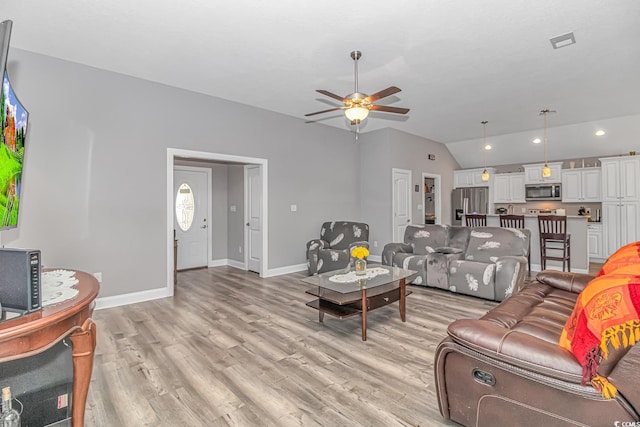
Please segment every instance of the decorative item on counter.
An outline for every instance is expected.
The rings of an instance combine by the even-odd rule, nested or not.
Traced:
[[[557,208],[559,209],[555,209],[555,215],[564,216],[566,216],[566,210],[563,208]]]
[[[0,416],[0,426],[5,427],[21,427],[20,413],[16,410],[12,408],[12,400],[10,387],[4,387],[2,390],[2,413]]]
[[[572,169],[575,168],[575,161],[570,161],[569,163],[569,167]]]
[[[351,255],[356,258],[355,265],[355,271],[356,275],[366,275],[366,266],[367,262],[366,262],[365,258],[369,256],[369,250],[364,247],[359,246],[352,249]]]
[[[583,216],[587,215],[585,207],[581,206],[578,211],[578,215],[580,216]]]

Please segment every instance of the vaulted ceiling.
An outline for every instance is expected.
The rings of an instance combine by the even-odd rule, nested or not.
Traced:
[[[489,120],[488,135],[495,137],[541,130],[543,120],[536,114],[542,107],[558,110],[549,120],[551,126],[572,125],[640,114],[640,0],[475,0],[439,1],[328,0],[315,2],[295,0],[260,1],[256,0],[135,0],[86,1],[78,0],[22,0],[3,3],[0,18],[14,20],[11,47],[22,49],[271,110],[305,120],[304,114],[330,108],[334,101],[315,92],[321,88],[344,96],[354,91],[353,62],[348,53],[356,49],[364,52],[359,63],[359,90],[369,94],[395,84],[403,90],[379,103],[412,109],[406,116],[372,112],[362,127],[362,132],[391,127],[459,148],[452,151],[461,164],[472,165],[479,157],[459,143],[482,137],[481,120]],[[518,146],[492,153],[494,163],[511,163],[541,151],[526,141],[517,141]],[[340,112],[313,117],[320,123],[349,130],[349,124]],[[577,43],[554,50],[549,39],[572,31]],[[584,141],[564,141],[568,149],[584,149]]]

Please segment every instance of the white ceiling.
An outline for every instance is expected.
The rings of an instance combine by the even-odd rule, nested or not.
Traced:
[[[315,92],[321,88],[343,96],[353,92],[353,62],[348,53],[361,49],[359,90],[371,94],[394,84],[403,91],[378,103],[410,108],[408,116],[373,112],[363,125],[363,133],[388,126],[447,144],[481,137],[481,120],[489,120],[488,135],[494,136],[540,129],[542,123],[536,112],[545,107],[559,111],[550,118],[550,126],[560,126],[616,117],[640,114],[640,0],[465,0],[449,1],[327,0],[323,1],[279,0],[270,1],[248,0],[120,0],[98,1],[72,0],[1,0],[0,19],[14,20],[11,46],[275,111],[305,120],[304,114],[330,108],[334,101]],[[338,112],[315,117],[321,123],[349,130],[347,120]],[[577,44],[555,50],[548,39],[573,31]],[[498,161],[499,153],[492,153],[499,165],[511,162],[507,157]],[[522,157],[523,151],[515,150],[515,155]]]

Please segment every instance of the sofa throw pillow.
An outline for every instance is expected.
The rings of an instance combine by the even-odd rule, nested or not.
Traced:
[[[603,266],[600,274],[589,283],[579,295],[572,313],[565,325],[558,344],[573,353],[582,366],[583,372],[582,384],[589,382],[607,398],[614,398],[617,392],[616,387],[605,378],[597,374],[598,367],[602,358],[607,359],[610,348],[630,347],[640,340],[640,252],[632,246],[640,247],[636,243],[623,247],[611,256]]]

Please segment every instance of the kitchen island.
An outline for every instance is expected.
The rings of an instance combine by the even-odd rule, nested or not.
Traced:
[[[576,216],[567,215],[567,231],[571,236],[571,271],[579,273],[589,273],[588,240],[588,217],[584,216]],[[531,234],[531,267],[532,271],[541,271],[539,229],[537,215],[525,215],[525,228],[530,230]],[[500,226],[500,215],[496,214],[487,214],[487,226]],[[558,270],[562,270],[562,263],[557,261],[547,261],[547,269]],[[462,223],[465,223],[464,217]]]

